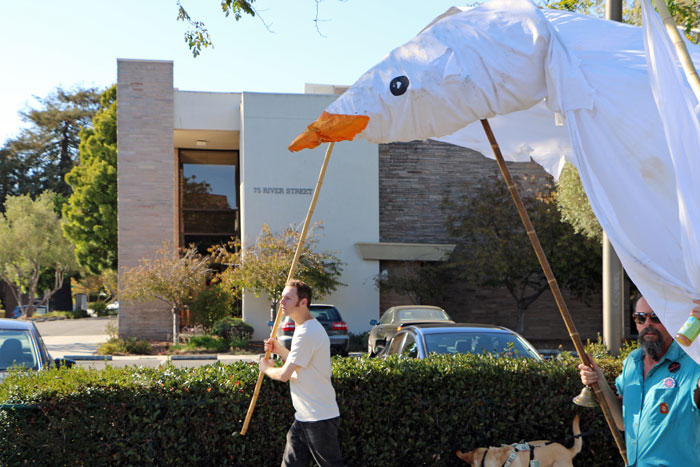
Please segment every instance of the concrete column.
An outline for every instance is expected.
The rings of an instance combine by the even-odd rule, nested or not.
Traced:
[[[120,276],[124,269],[137,266],[141,258],[152,257],[164,242],[175,245],[177,240],[176,215],[176,201],[173,190],[176,178],[173,135],[174,115],[173,61],[124,60],[119,58],[117,83],[118,103],[118,259]],[[154,340],[167,340],[172,332],[172,314],[168,306],[159,302],[132,304],[120,304],[118,327],[121,335]]]

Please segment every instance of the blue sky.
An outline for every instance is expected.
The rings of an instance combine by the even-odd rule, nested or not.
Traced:
[[[0,143],[17,134],[22,124],[16,112],[33,103],[33,96],[44,97],[57,86],[70,87],[77,85],[106,87],[116,81],[116,58],[174,60],[174,84],[178,89],[204,91],[303,92],[303,83],[350,84],[392,49],[410,39],[434,18],[452,6],[464,4],[450,0],[322,0],[319,5],[319,34],[313,21],[316,15],[315,0],[257,0],[254,5],[273,32],[269,32],[259,19],[247,17],[238,22],[221,14],[218,0],[181,0],[193,18],[204,21],[212,35],[215,49],[207,49],[197,58],[193,58],[183,38],[187,25],[176,20],[177,0],[61,0],[57,1],[3,1],[0,6],[5,41],[3,70],[0,74]]]

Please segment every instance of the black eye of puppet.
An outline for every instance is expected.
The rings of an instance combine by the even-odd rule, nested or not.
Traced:
[[[391,93],[395,96],[400,96],[404,94],[407,90],[409,86],[409,81],[408,77],[404,76],[400,76],[392,79],[390,83],[390,89]]]

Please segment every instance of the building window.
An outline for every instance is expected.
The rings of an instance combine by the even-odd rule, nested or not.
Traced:
[[[196,245],[199,252],[206,255],[208,247],[239,238],[239,190],[238,153],[234,151],[210,151],[180,150],[180,240],[182,246]]]

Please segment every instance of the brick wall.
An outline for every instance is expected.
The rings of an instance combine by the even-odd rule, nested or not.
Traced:
[[[165,242],[176,245],[175,198],[173,193],[176,177],[174,159],[173,124],[174,118],[173,63],[169,61],[118,60],[118,219],[119,271],[136,266],[141,258],[151,256]],[[119,323],[119,334],[154,340],[168,340],[172,331],[172,315],[166,305],[158,302],[135,304],[120,304]]]
[[[433,141],[416,141],[407,143],[394,143],[379,146],[380,238],[384,242],[452,243],[444,226],[444,216],[440,207],[445,196],[456,198],[477,187],[486,179],[502,177],[495,161],[484,157],[478,152],[452,145]],[[445,302],[435,304],[444,307],[456,321],[502,325],[514,329],[516,325],[515,303],[506,289],[479,288],[456,280],[450,285]],[[525,317],[525,336],[538,345],[550,347],[561,344],[566,348],[572,348],[568,334],[551,293],[547,290],[527,311]],[[566,302],[575,324],[583,340],[587,338],[595,339],[602,330],[602,300],[600,294],[591,298],[591,307],[572,298],[564,291]],[[534,177],[543,184],[552,180],[538,164],[531,163],[507,163],[513,177]],[[394,293],[382,293],[380,297],[381,312],[391,306],[411,303],[409,299]],[[380,270],[390,270],[401,266],[395,262],[381,261]]]

